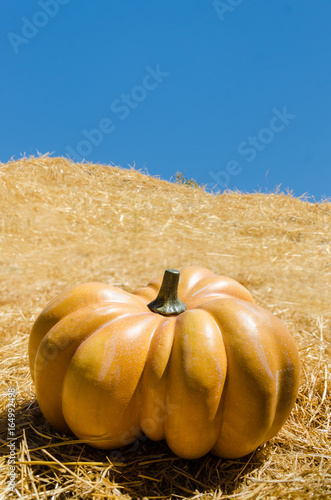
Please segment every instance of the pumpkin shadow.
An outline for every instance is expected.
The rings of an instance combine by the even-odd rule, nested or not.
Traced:
[[[96,482],[103,473],[109,489],[113,484],[122,494],[128,493],[132,498],[155,497],[168,498],[173,495],[185,498],[198,494],[218,491],[228,496],[236,491],[249,475],[266,461],[268,456],[268,447],[264,446],[247,456],[236,460],[225,460],[209,454],[199,459],[189,460],[179,458],[170,451],[165,441],[154,442],[144,436],[123,448],[116,450],[98,450],[82,443],[76,437],[57,432],[43,417],[36,400],[32,400],[18,405],[15,410],[15,443],[17,452],[20,448],[29,450],[31,464],[32,471],[35,478],[42,477],[44,482],[48,480],[50,488],[62,480],[64,485],[70,475],[64,468],[59,476],[60,464],[64,463],[75,475],[78,467],[82,467]],[[0,449],[0,456],[9,455],[7,410],[0,414],[0,433],[3,437]],[[90,498],[85,496],[82,490],[81,498]],[[24,446],[19,445],[24,441]]]

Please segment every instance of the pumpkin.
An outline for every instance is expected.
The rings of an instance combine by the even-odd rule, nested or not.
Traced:
[[[178,271],[169,269],[160,277],[132,294],[113,286],[96,282],[81,284],[66,291],[49,303],[36,320],[29,338],[30,368],[40,408],[47,420],[59,430],[72,433],[95,448],[112,449],[127,445],[143,434],[153,440],[165,440],[172,451],[180,457],[191,459],[200,457],[209,452],[224,458],[239,458],[251,452],[274,436],[286,421],[293,406],[298,390],[300,366],[297,348],[292,336],[279,319],[255,303],[247,289],[231,278],[216,275],[204,268],[188,267]]]

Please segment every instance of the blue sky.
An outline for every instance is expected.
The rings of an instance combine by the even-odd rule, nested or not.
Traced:
[[[227,187],[247,192],[274,190],[277,185],[292,190],[296,197],[306,193],[318,200],[331,194],[331,1],[277,0],[272,1],[252,0],[186,0],[94,1],[60,0],[0,1],[1,14],[0,147],[0,161],[7,162],[10,158],[49,152],[56,156],[69,156],[74,159],[136,168],[168,180],[177,172],[217,190]]]

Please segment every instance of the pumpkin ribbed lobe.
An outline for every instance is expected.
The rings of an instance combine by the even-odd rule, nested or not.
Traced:
[[[141,433],[139,422],[140,392],[138,388],[144,369],[152,336],[159,323],[159,317],[147,313],[143,314],[124,316],[104,325],[78,347],[66,372],[63,385],[62,401],[63,413],[66,421],[73,432],[80,438],[91,444],[100,448],[108,448],[124,446],[137,438]]]
[[[93,336],[101,328],[107,326],[110,322],[119,320],[128,315],[133,316],[127,304],[118,304],[98,306],[94,304],[90,306],[86,306],[79,310],[75,310],[60,320],[44,337],[39,345],[34,366],[34,377],[38,401],[42,411],[50,423],[61,430],[68,431],[69,429],[62,412],[62,392],[65,373],[76,351],[88,338]]]
[[[155,440],[165,439],[165,424],[169,414],[174,409],[167,394],[168,388],[168,383],[169,361],[172,352],[177,320],[177,316],[167,317],[158,316],[160,321],[155,330],[151,339],[143,373],[140,383],[140,396],[141,400],[140,415],[140,426],[143,431],[150,439]]]

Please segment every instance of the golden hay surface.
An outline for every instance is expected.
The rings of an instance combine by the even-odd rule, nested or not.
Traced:
[[[330,308],[331,262],[330,238],[331,202],[313,203],[284,194],[247,194],[229,192],[219,195],[207,193],[201,188],[193,188],[152,178],[137,171],[90,164],[75,164],[63,158],[38,157],[0,164],[0,337],[1,395],[0,426],[1,446],[0,499],[20,498],[31,499],[175,498],[218,499],[288,499],[331,498],[331,396],[330,385],[331,359]],[[57,433],[44,419],[38,407],[28,367],[27,347],[29,333],[34,320],[49,300],[69,286],[85,281],[103,281],[131,291],[163,273],[165,268],[180,268],[189,265],[205,266],[216,273],[230,276],[246,286],[259,304],[277,314],[288,326],[299,346],[302,366],[300,391],[294,408],[287,422],[275,438],[247,457],[236,460],[225,460],[209,455],[193,461],[179,459],[170,452],[165,444],[142,439],[117,453],[95,450],[68,436]],[[8,492],[8,389],[16,386],[16,493]]]

